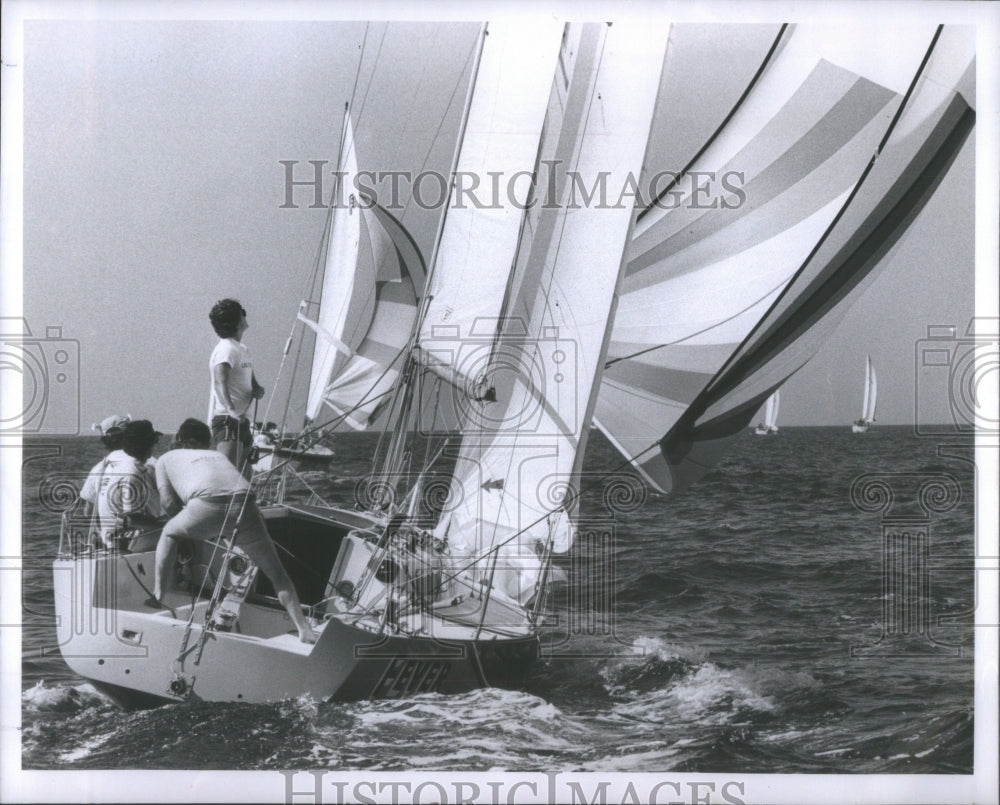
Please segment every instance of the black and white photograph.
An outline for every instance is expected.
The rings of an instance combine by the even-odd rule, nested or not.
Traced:
[[[89,2],[17,0],[2,5],[2,528],[0,801],[13,802],[550,803],[998,803],[998,458],[1000,454],[1000,6],[982,2],[667,2],[605,3]]]

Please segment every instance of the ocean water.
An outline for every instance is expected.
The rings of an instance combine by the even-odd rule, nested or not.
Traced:
[[[521,691],[486,689],[457,696],[421,695],[409,699],[339,704],[300,699],[263,705],[187,703],[129,712],[119,710],[66,667],[55,648],[50,565],[58,546],[59,508],[69,502],[102,449],[93,437],[29,440],[25,447],[23,521],[22,765],[26,769],[291,769],[795,773],[972,773],[973,753],[974,472],[968,445],[944,449],[908,429],[879,427],[860,437],[843,428],[787,428],[768,438],[746,434],[716,470],[684,494],[667,498],[643,491],[621,472],[613,449],[595,432],[587,455],[579,540],[559,565],[568,576],[553,589],[545,656]],[[368,467],[371,435],[340,436],[330,469],[304,472],[304,482],[335,503],[350,504]],[[884,545],[898,513],[924,519],[929,536],[927,553],[910,553],[906,567]],[[884,581],[921,578],[919,616],[903,623],[903,600],[884,590]]]

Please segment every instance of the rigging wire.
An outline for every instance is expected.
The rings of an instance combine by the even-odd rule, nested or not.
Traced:
[[[436,268],[438,252],[448,210],[447,203],[438,224],[425,279],[424,294],[406,348],[406,363],[395,381],[391,410],[400,412],[396,427],[390,439],[383,471],[387,477],[399,471],[393,464],[400,456],[401,444],[405,437],[410,412],[402,407],[412,402],[412,391],[407,388],[413,377],[413,352],[417,347],[424,319],[432,296],[429,292],[432,288]],[[451,176],[456,171],[466,130],[475,85],[488,27],[484,24],[474,46],[475,62],[466,95],[461,125],[451,163]],[[449,103],[449,109],[460,84],[460,80],[454,87]],[[436,141],[444,122],[443,118],[432,142]]]

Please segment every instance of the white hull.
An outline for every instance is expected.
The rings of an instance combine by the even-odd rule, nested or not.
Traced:
[[[858,434],[859,433],[864,433],[868,431],[870,427],[871,423],[867,422],[856,422],[852,424],[852,433]]]
[[[329,573],[348,529],[373,525],[363,514],[335,510],[336,520],[329,517],[330,511],[273,507],[264,513],[275,540],[294,552],[313,553],[311,567],[285,562],[307,609],[315,618],[319,639],[313,646],[300,642],[287,614],[260,586],[240,606],[238,619],[232,631],[205,629],[208,599],[180,589],[163,596],[171,610],[156,611],[144,605],[152,585],[154,552],[130,553],[95,552],[77,556],[63,555],[53,563],[58,644],[69,667],[126,706],[185,700],[267,702],[307,695],[319,700],[336,699],[393,698],[424,692],[454,693],[491,685],[510,687],[521,684],[537,656],[538,642],[533,629],[513,621],[500,632],[478,628],[481,612],[474,600],[444,602],[432,611],[399,619],[395,630],[379,628],[385,614],[346,614],[329,599],[329,584],[314,582],[321,565]]]
[[[755,427],[754,431],[755,435],[762,436],[775,434],[779,432],[779,428],[776,426],[768,426],[760,424]]]
[[[321,445],[315,445],[307,448],[283,447],[259,447],[258,449],[262,456],[272,454],[284,458],[290,458],[317,463],[329,463],[335,456],[334,451]]]
[[[260,456],[258,464],[262,461],[273,463],[275,458],[292,458],[300,461],[321,464],[329,463],[335,456],[335,451],[323,444],[319,443],[308,444],[304,447],[298,436],[284,438],[279,444],[273,440],[264,440],[258,439],[255,443],[255,447]],[[270,469],[270,464],[266,463],[259,469]]]

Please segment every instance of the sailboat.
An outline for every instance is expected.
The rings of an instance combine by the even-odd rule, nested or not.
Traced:
[[[765,405],[763,422],[757,424],[754,431],[755,435],[765,435],[777,433],[779,429],[776,423],[778,414],[780,399],[780,391],[776,390],[771,396],[769,396]]]
[[[250,459],[255,471],[270,471],[275,465],[277,459],[294,459],[304,463],[316,465],[325,465],[330,463],[336,454],[333,447],[324,443],[327,439],[327,434],[321,430],[314,432],[308,430],[302,433],[285,435],[276,429],[263,429],[258,423],[252,427],[253,441],[253,453]]]
[[[852,423],[852,433],[866,433],[875,421],[877,394],[877,379],[875,370],[869,354],[866,358],[865,378],[861,418]]]
[[[574,203],[579,176],[604,176],[608,187],[626,188],[650,168],[648,142],[656,105],[670,107],[663,95],[669,55],[666,32],[646,24],[495,23],[481,29],[452,174],[509,175],[525,170],[534,180],[517,205],[448,205],[426,260],[403,222],[351,180],[361,165],[350,104],[345,112],[338,164],[344,203],[332,203],[311,294],[296,314],[293,336],[314,340],[305,427],[342,426],[383,432],[359,509],[287,501],[277,468],[256,479],[264,517],[319,640],[300,643],[268,585],[227,534],[186,554],[161,610],[147,609],[154,552],[122,553],[88,545],[85,529],[66,515],[53,573],[60,650],[70,668],[125,705],[190,700],[263,702],[305,695],[318,699],[388,698],[523,684],[538,656],[554,556],[570,551],[577,536],[581,467],[592,420],[655,490],[679,489],[702,474],[760,406],[812,353],[919,210],[973,126],[968,87],[972,40],[934,28],[908,42],[888,70],[879,55],[884,31],[853,30],[833,38],[828,31],[784,25],[740,102],[684,172],[739,163],[753,167],[746,189],[764,194],[743,206]],[[436,402],[445,397],[452,423],[438,428]],[[455,465],[444,482],[434,468],[443,455]],[[424,434],[420,460],[414,433]]]
[[[91,549],[71,527],[65,528],[53,575],[63,657],[73,670],[125,705],[187,700],[263,702],[304,695],[320,699],[390,698],[426,692],[454,693],[488,685],[519,686],[539,654],[539,631],[552,552],[567,549],[573,537],[566,514],[526,495],[512,508],[504,502],[523,476],[504,458],[517,451],[541,475],[568,482],[581,460],[622,258],[633,217],[630,206],[573,208],[562,195],[574,189],[569,174],[546,178],[561,203],[520,214],[524,207],[448,210],[427,263],[403,225],[372,196],[351,188],[359,163],[349,108],[343,126],[339,164],[347,203],[331,206],[318,307],[307,300],[297,314],[297,326],[315,339],[307,416],[315,423],[327,411],[348,427],[367,428],[381,415],[391,422],[364,511],[275,500],[262,511],[319,639],[313,646],[299,642],[264,578],[248,581],[248,559],[224,540],[198,547],[180,569],[180,586],[163,595],[163,611],[145,609],[154,561],[153,553],[117,553]],[[609,179],[621,184],[642,165],[667,39],[638,25],[499,23],[479,34],[476,76],[453,169],[512,174],[547,157],[586,176],[618,163]],[[457,504],[429,521],[422,489],[430,473],[409,473],[421,381],[455,388],[461,441],[453,483]],[[493,372],[488,397],[476,391],[491,357],[528,361],[536,373]],[[586,254],[589,283],[566,281]],[[113,628],[78,628],[80,615]],[[536,428],[525,430],[525,410]]]

